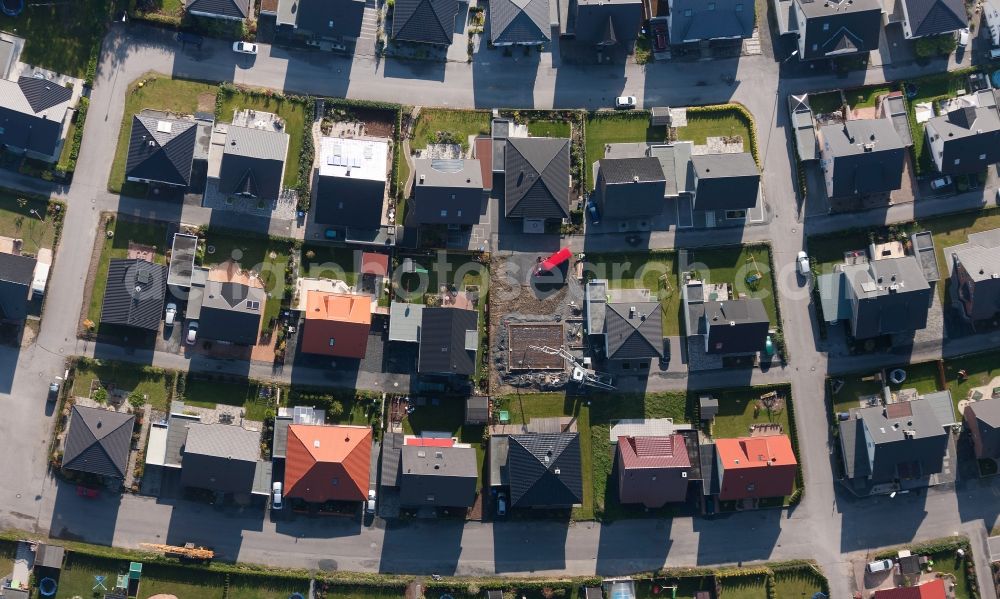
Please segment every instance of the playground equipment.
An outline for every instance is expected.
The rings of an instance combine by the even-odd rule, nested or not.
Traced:
[[[25,6],[25,0],[0,0],[0,10],[6,15],[12,17],[16,17],[20,15]]]
[[[57,582],[52,578],[46,577],[41,579],[38,586],[39,594],[44,597],[51,597],[55,595],[57,588]]]

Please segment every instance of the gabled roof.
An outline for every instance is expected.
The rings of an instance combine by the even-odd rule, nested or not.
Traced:
[[[853,310],[851,322],[855,339],[862,339],[888,334],[922,329],[926,327],[931,289],[916,258],[911,255],[902,257],[877,260],[862,265],[845,265],[844,270],[846,282],[850,287]]]
[[[639,0],[578,0],[574,32],[577,40],[604,45],[619,43],[629,43],[636,38],[643,20],[643,2]]]
[[[6,80],[0,80],[0,143],[48,155],[53,154],[61,137],[62,128],[72,96],[72,90],[49,80],[30,77],[20,77],[17,82]]]
[[[905,157],[905,145],[889,118],[850,120],[843,124],[823,125],[819,130],[820,145],[824,148],[824,155],[829,157],[832,163],[827,168],[832,170],[832,197],[844,197],[893,191],[901,187],[903,164]]]
[[[126,164],[126,177],[159,182],[174,185],[189,185],[191,181],[191,173],[198,128],[194,120],[149,117],[140,115],[133,116],[130,141]]]
[[[841,56],[872,51],[878,48],[880,32],[882,27],[882,3],[878,0],[796,0],[795,7],[806,18],[805,30],[798,33],[804,37],[804,52],[802,58],[808,60],[817,58]]]
[[[554,138],[529,138],[508,138],[505,154],[505,216],[516,218],[546,218],[559,219],[568,217],[570,169],[569,140]]]
[[[110,260],[101,314],[101,322],[127,326],[154,331],[158,330],[164,307],[166,292],[167,266],[138,259],[116,259]]]
[[[71,414],[69,428],[66,437],[63,459],[63,468],[115,478],[123,479],[126,473],[133,429],[134,416],[105,409],[74,405]]]
[[[426,43],[440,45],[448,45],[452,43],[455,27],[455,19],[458,13],[458,0],[397,0],[393,11],[392,38],[403,41]]]
[[[29,296],[34,278],[34,271],[37,263],[35,259],[24,256],[0,252],[0,318],[13,321],[20,321],[27,317]]]
[[[607,337],[608,359],[635,359],[661,357],[663,353],[662,310],[659,302],[651,301],[642,302],[609,302],[606,306],[604,333]]]
[[[366,4],[365,0],[278,0],[277,25],[293,25],[298,34],[310,34],[316,38],[333,39],[357,38],[360,34]]]
[[[751,208],[757,205],[760,183],[760,172],[755,161],[749,152],[733,154],[717,154],[695,155],[691,157],[691,165],[697,182],[695,192],[695,209],[702,210],[722,209],[729,210]]]
[[[507,467],[510,484],[511,502],[512,507],[570,506],[581,503],[583,497],[579,433],[527,433],[509,436],[509,443]]]
[[[753,2],[741,0],[719,0],[709,3],[698,0],[675,0],[670,7],[672,15],[670,37],[670,44],[681,44],[695,41],[716,39],[747,38],[752,35],[755,18],[755,7]]]
[[[944,580],[940,578],[936,578],[913,587],[904,587],[876,590],[874,594],[874,599],[946,599],[947,595]]]
[[[317,503],[333,500],[342,501],[363,501],[367,499],[372,445],[372,432],[370,427],[333,425],[313,425],[293,424],[288,426],[284,488],[286,496]]]
[[[259,331],[261,318],[267,300],[266,293],[263,288],[236,282],[223,282],[209,279],[206,283],[203,294],[199,333],[199,338],[211,339],[245,345],[255,345]]]
[[[764,349],[770,324],[769,317],[761,298],[741,298],[722,302],[711,301],[704,303],[704,325],[707,330],[707,352],[712,353],[735,354],[746,354],[758,352]]]
[[[72,89],[43,78],[20,76],[16,82],[33,113],[42,113],[53,107],[57,107],[70,101],[72,97]]]
[[[475,159],[444,160],[434,159],[415,159],[414,164],[414,174],[412,215],[419,224],[473,224],[479,221],[484,187],[480,161]]]
[[[231,195],[242,194],[265,200],[276,200],[280,194],[289,142],[289,134],[282,132],[228,125],[228,129],[219,174],[219,190],[224,194]]]
[[[626,469],[654,468],[658,469],[675,468],[689,468],[691,464],[684,438],[681,434],[674,434],[667,436],[643,436],[639,437],[625,436],[619,437],[617,446],[622,458],[622,463]]]
[[[244,19],[251,15],[252,0],[188,0],[186,7],[187,12],[195,12],[219,16],[232,19]]]
[[[252,493],[260,455],[261,432],[248,430],[236,425],[218,423],[208,424],[171,417],[171,428],[177,426],[182,434],[186,427],[183,445],[181,482],[185,486],[229,493]]]
[[[850,429],[841,441],[847,478],[868,477],[875,484],[912,476],[924,476],[941,471],[943,458],[948,444],[948,434],[943,427],[951,422],[942,422],[932,402],[924,398],[900,403],[858,409],[853,412],[855,418],[840,423],[841,432]],[[868,457],[870,450],[872,457],[870,463]],[[945,419],[953,421],[953,417]]]
[[[425,307],[423,311],[419,342],[418,373],[425,374],[450,374],[462,376],[471,376],[475,371],[475,353],[466,349],[466,331],[478,331],[478,315],[477,311],[448,307]]]
[[[3,252],[0,252],[0,281],[14,283],[26,286],[32,284],[34,271],[37,262],[35,258]]]
[[[967,26],[967,17],[964,3],[960,0],[901,0],[905,5],[909,28],[913,37],[920,37],[954,32]]]
[[[493,44],[534,44],[548,42],[551,37],[549,0],[497,0],[489,2],[491,37]]]
[[[400,501],[403,506],[442,506],[469,507],[474,503],[478,477],[476,451],[471,447],[424,447],[408,444],[402,447],[401,460]]]
[[[935,162],[943,174],[972,174],[985,170],[989,165],[1000,161],[1000,114],[995,107],[975,107],[969,106],[950,111],[946,114],[929,119],[925,125],[928,138],[934,141],[940,141],[942,146],[942,155],[934,155]]]
[[[366,294],[348,294],[308,291],[301,352],[362,359],[366,352],[367,342],[371,324],[371,309],[373,298]]]

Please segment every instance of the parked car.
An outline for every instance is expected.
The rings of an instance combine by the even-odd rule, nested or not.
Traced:
[[[195,344],[197,337],[198,325],[198,321],[193,321],[189,323],[187,333],[185,340],[187,345],[192,346]]]
[[[58,380],[50,383],[47,398],[47,402],[53,402],[57,399],[60,387]]]
[[[958,46],[963,47],[967,46],[969,42],[970,36],[970,31],[968,28],[964,28],[959,31],[958,42]]]
[[[507,504],[507,497],[505,493],[502,492],[497,495],[496,504],[496,508],[495,513],[497,517],[502,517],[506,516]]]
[[[637,105],[637,101],[635,96],[620,96],[615,99],[615,109],[634,109]]]
[[[275,481],[272,485],[272,498],[271,507],[272,511],[281,510],[283,506],[282,494],[283,488],[283,483],[280,481]]]
[[[936,191],[952,185],[952,178],[949,176],[944,176],[933,180],[930,185],[931,189]]]
[[[881,559],[883,560],[874,561],[867,564],[867,568],[868,572],[872,573],[876,573],[885,571],[890,569],[893,567],[893,563],[891,559]]]
[[[371,515],[375,515],[376,503],[376,491],[373,489],[369,489],[368,494],[368,498],[365,509],[366,514]]]
[[[256,55],[258,52],[258,45],[254,43],[239,41],[233,43],[233,51],[239,53],[251,55]]]
[[[177,311],[177,305],[174,303],[168,303],[166,307],[165,314],[165,326],[170,327],[174,325],[175,323]]]
[[[796,263],[798,272],[801,276],[805,277],[809,276],[811,269],[809,259],[805,251],[799,251],[797,254]]]

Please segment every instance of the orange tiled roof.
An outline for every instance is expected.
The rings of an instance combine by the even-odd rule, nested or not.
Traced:
[[[318,291],[309,291],[307,297],[307,303],[306,320],[323,320],[354,323],[359,324],[371,324],[371,306],[372,298],[367,295],[331,293]]]
[[[757,468],[782,465],[796,465],[797,461],[794,455],[789,438],[785,435],[773,435],[773,436],[730,439],[716,439],[716,449],[721,463],[726,470],[733,469]]]
[[[332,425],[311,425],[293,424],[288,427],[284,484],[286,496],[316,503],[333,500],[340,501],[366,501],[369,485],[370,461],[372,445],[372,430],[367,427]]]

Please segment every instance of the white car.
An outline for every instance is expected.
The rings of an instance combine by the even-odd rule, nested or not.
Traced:
[[[801,276],[805,277],[809,276],[811,269],[809,259],[805,251],[798,251],[796,259],[796,264],[798,272]]]
[[[174,303],[168,303],[166,307],[165,316],[165,326],[170,327],[174,325],[175,323],[177,311],[177,305]]]
[[[283,483],[279,481],[275,481],[272,485],[272,502],[271,507],[272,511],[277,510],[281,510],[283,506],[282,497]]]
[[[632,109],[636,108],[637,104],[636,97],[632,96],[620,96],[615,99],[615,109]]]
[[[233,51],[239,53],[251,55],[256,55],[258,52],[258,45],[254,43],[239,41],[233,43]]]
[[[369,489],[368,494],[368,498],[365,509],[366,513],[370,515],[374,515],[376,507],[376,491],[373,489]]]
[[[958,42],[958,46],[963,47],[967,46],[970,38],[970,31],[968,28],[964,28],[959,31]]]
[[[871,573],[875,573],[880,572],[891,569],[893,566],[892,560],[888,559],[881,559],[883,560],[874,561],[867,564],[867,570]]]
[[[931,189],[936,191],[952,185],[952,178],[949,176],[944,176],[933,180],[930,185]]]
[[[185,341],[186,341],[187,345],[191,346],[195,345],[196,339],[197,339],[198,323],[197,321],[193,321],[188,324],[188,329]]]

